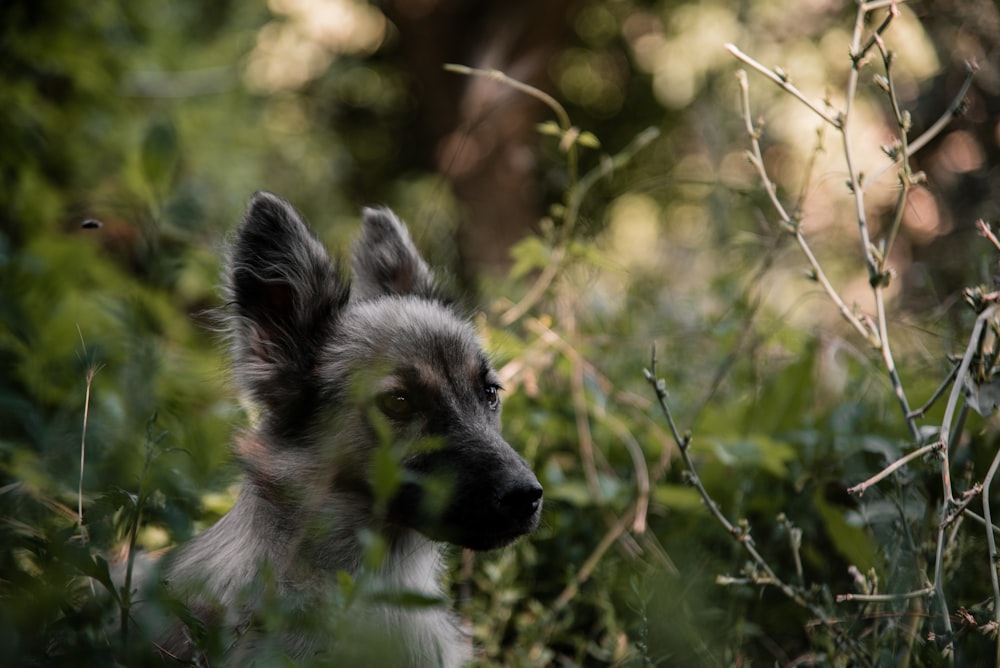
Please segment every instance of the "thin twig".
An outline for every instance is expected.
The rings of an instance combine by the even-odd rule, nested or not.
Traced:
[[[936,597],[940,605],[940,617],[948,639],[945,653],[950,659],[953,664],[953,646],[954,640],[949,608],[944,590],[944,559],[945,533],[947,529],[944,525],[945,513],[948,506],[947,500],[943,500],[941,504],[941,514],[939,527],[937,533],[935,556],[934,579],[934,586]],[[947,469],[947,460],[944,461],[943,468]]]
[[[773,584],[791,600],[804,607],[828,625],[832,625],[834,621],[822,608],[807,600],[803,593],[782,580],[758,551],[747,527],[733,525],[721,511],[702,483],[690,454],[691,435],[687,434],[681,436],[667,402],[667,394],[665,382],[656,376],[657,357],[654,346],[651,357],[650,369],[644,370],[644,376],[655,392],[660,408],[666,419],[686,467],[689,482],[698,492],[705,506],[727,533],[735,539],[750,557],[755,566],[761,569],[766,577],[756,580],[761,583]]]
[[[888,5],[889,11],[881,24],[872,34],[865,46],[858,53],[852,53],[852,59],[856,62],[864,57],[864,56],[871,48],[879,42],[882,34],[889,26],[893,19],[899,15],[899,12],[896,1],[890,1]],[[871,7],[862,6],[858,15],[863,15],[873,11]]]
[[[620,420],[607,413],[600,413],[597,417],[613,430],[629,452],[635,473],[637,491],[637,495],[634,507],[634,519],[632,523],[631,531],[636,534],[642,534],[646,531],[650,491],[650,475],[641,446],[626,425]]]
[[[492,69],[486,70],[453,63],[447,63],[442,67],[447,71],[468,76],[473,76],[490,79],[519,91],[537,99],[550,108],[557,117],[561,129],[568,130],[572,127],[568,112],[556,98],[538,88],[525,83],[511,77],[500,70]]]
[[[829,280],[801,231],[799,223],[792,219],[778,197],[774,183],[770,178],[765,167],[759,141],[759,132],[753,122],[750,108],[748,83],[745,71],[741,70],[736,73],[740,89],[745,128],[751,143],[751,149],[748,153],[748,158],[757,171],[766,192],[785,229],[794,236],[795,240],[806,257],[811,269],[811,275],[821,286],[835,304],[842,317],[864,338],[873,346],[878,347],[880,343],[875,332],[870,329],[847,305]]]
[[[564,138],[570,136],[574,130],[568,113],[561,103],[551,95],[536,87],[513,78],[499,70],[493,69],[488,70],[469,67],[464,65],[450,63],[443,66],[446,71],[464,75],[489,79],[528,95],[540,101],[552,110],[556,117]],[[566,143],[567,162],[570,190],[576,185],[578,174],[578,150],[576,141],[570,141]]]
[[[983,492],[983,485],[977,482],[972,488],[963,492],[963,500],[952,508],[951,512],[942,524],[946,527],[955,522],[966,513],[968,506]]]
[[[956,377],[960,366],[960,362],[956,362],[946,378],[927,401],[924,405],[917,409],[912,410],[907,417],[911,419],[915,419],[922,418],[932,407],[954,380]]]
[[[80,468],[78,492],[78,520],[80,524],[81,539],[86,543],[86,537],[83,519],[83,494],[84,472],[86,453],[86,437],[88,429],[90,400],[93,381],[100,368],[100,365],[90,364],[87,371],[84,409],[81,435],[80,458]],[[78,326],[78,331],[83,348],[84,358],[88,356],[82,333]]]
[[[1000,250],[1000,241],[993,232],[990,224],[982,219],[979,219],[976,224],[977,230],[979,234],[991,242],[997,250]]]
[[[1000,581],[998,581],[998,560],[997,541],[992,531],[988,530],[986,531],[989,554],[990,573],[993,595],[993,621],[1000,625]],[[1000,450],[998,450],[994,457],[983,483],[982,501],[983,505],[983,515],[987,526],[991,526],[990,490],[995,476],[1000,465]],[[996,661],[1000,662],[1000,639],[996,645]]]
[[[970,61],[966,63],[967,71],[966,77],[958,93],[940,117],[926,130],[909,144],[907,157],[913,156],[941,133],[955,117],[959,115],[965,104],[965,99],[979,66],[974,62]],[[884,174],[905,157],[900,153],[897,158],[871,174],[866,181],[865,188],[877,182]]]
[[[879,35],[896,14],[894,2],[890,7],[889,15],[864,48],[860,46],[866,12],[865,7],[859,7],[851,46],[852,66],[848,77],[846,98],[844,110],[840,117],[840,127],[844,156],[855,206],[855,212],[862,251],[875,301],[880,351],[896,397],[901,407],[905,422],[915,442],[920,442],[920,431],[915,421],[907,417],[911,413],[907,398],[892,355],[884,302],[884,291],[888,276],[882,263],[876,261],[870,234],[861,175],[857,169],[850,138],[850,118],[856,95],[862,57],[872,44],[881,44]]]
[[[922,589],[909,592],[893,594],[858,594],[854,593],[838,594],[835,599],[838,603],[851,601],[874,602],[892,602],[902,600],[924,597],[934,593],[934,587],[930,586]]]
[[[869,487],[873,486],[910,462],[932,452],[942,450],[945,446],[939,441],[921,447],[896,460],[865,481],[847,489],[847,493],[862,495]]]
[[[802,530],[794,526],[784,513],[781,513],[778,518],[779,523],[784,527],[789,539],[789,546],[793,556],[799,588],[805,588],[804,574],[801,557],[801,550]]]
[[[826,122],[839,129],[841,124],[839,119],[831,115],[810,99],[789,81],[788,76],[779,73],[763,65],[730,43],[726,43],[725,47],[732,55],[769,79],[804,104]]]
[[[943,454],[946,464],[942,468],[942,480],[946,502],[955,503],[951,485],[949,467],[947,466],[948,456],[947,448],[949,443],[951,430],[956,408],[963,395],[963,380],[968,372],[973,359],[979,350],[982,335],[985,331],[986,323],[996,317],[997,311],[997,304],[990,304],[977,318],[969,342],[958,369],[941,424],[940,439],[946,449]]]
[[[919,427],[914,419],[909,417],[911,412],[909,403],[891,351],[888,332],[888,320],[885,313],[884,294],[884,286],[880,284],[873,287],[876,305],[877,321],[879,329],[880,351],[893,388],[893,392],[899,404],[906,425],[914,442],[918,442],[922,440]]]
[[[650,127],[635,137],[632,142],[616,155],[607,160],[603,160],[582,178],[570,194],[560,240],[549,258],[548,263],[527,293],[515,304],[502,314],[499,319],[501,325],[506,327],[517,321],[541,299],[558,273],[562,268],[568,253],[568,247],[582,204],[590,190],[600,179],[612,174],[630,161],[636,153],[653,141],[660,133],[658,128]]]

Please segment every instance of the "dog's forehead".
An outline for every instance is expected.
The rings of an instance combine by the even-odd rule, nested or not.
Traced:
[[[406,371],[423,381],[438,377],[445,368],[469,378],[479,378],[490,369],[488,358],[482,348],[476,332],[468,322],[460,318],[447,306],[428,300],[404,297],[389,297],[357,305],[345,323],[345,333],[351,341],[348,345],[353,354],[366,358],[370,364],[385,366],[388,372]]]

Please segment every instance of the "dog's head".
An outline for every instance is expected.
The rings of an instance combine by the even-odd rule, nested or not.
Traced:
[[[319,487],[325,495],[353,494],[366,501],[389,523],[417,530],[431,538],[479,550],[500,547],[533,530],[539,521],[542,488],[524,461],[500,435],[499,381],[470,324],[437,295],[433,275],[417,251],[404,225],[388,209],[365,209],[363,235],[353,250],[351,278],[336,266],[288,202],[268,193],[256,194],[238,231],[227,262],[226,287],[232,312],[229,322],[235,379],[261,412],[259,424],[240,451],[252,480],[266,492],[300,504]],[[309,493],[295,494],[295,485],[311,486]]]

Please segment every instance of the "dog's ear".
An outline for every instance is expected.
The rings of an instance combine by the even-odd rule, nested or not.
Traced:
[[[418,252],[404,224],[387,208],[364,208],[363,213],[363,233],[353,250],[352,264],[353,274],[353,295],[355,299],[364,300],[386,295],[402,295],[411,294],[432,298],[437,294],[433,274]]]
[[[309,391],[316,353],[329,335],[339,313],[349,298],[349,283],[336,269],[324,247],[313,235],[291,205],[273,194],[260,192],[253,196],[230,250],[226,271],[226,292],[233,312],[228,324],[232,340],[235,376],[241,387],[265,408],[278,409],[302,400],[301,393]]]

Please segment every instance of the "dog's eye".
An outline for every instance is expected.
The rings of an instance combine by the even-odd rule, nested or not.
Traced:
[[[496,411],[499,407],[500,403],[499,392],[499,387],[495,385],[487,385],[485,388],[485,396],[488,408],[492,411]]]
[[[377,400],[377,404],[380,410],[388,416],[394,418],[405,418],[411,416],[414,410],[414,405],[405,394],[398,392],[387,392],[378,396]]]

